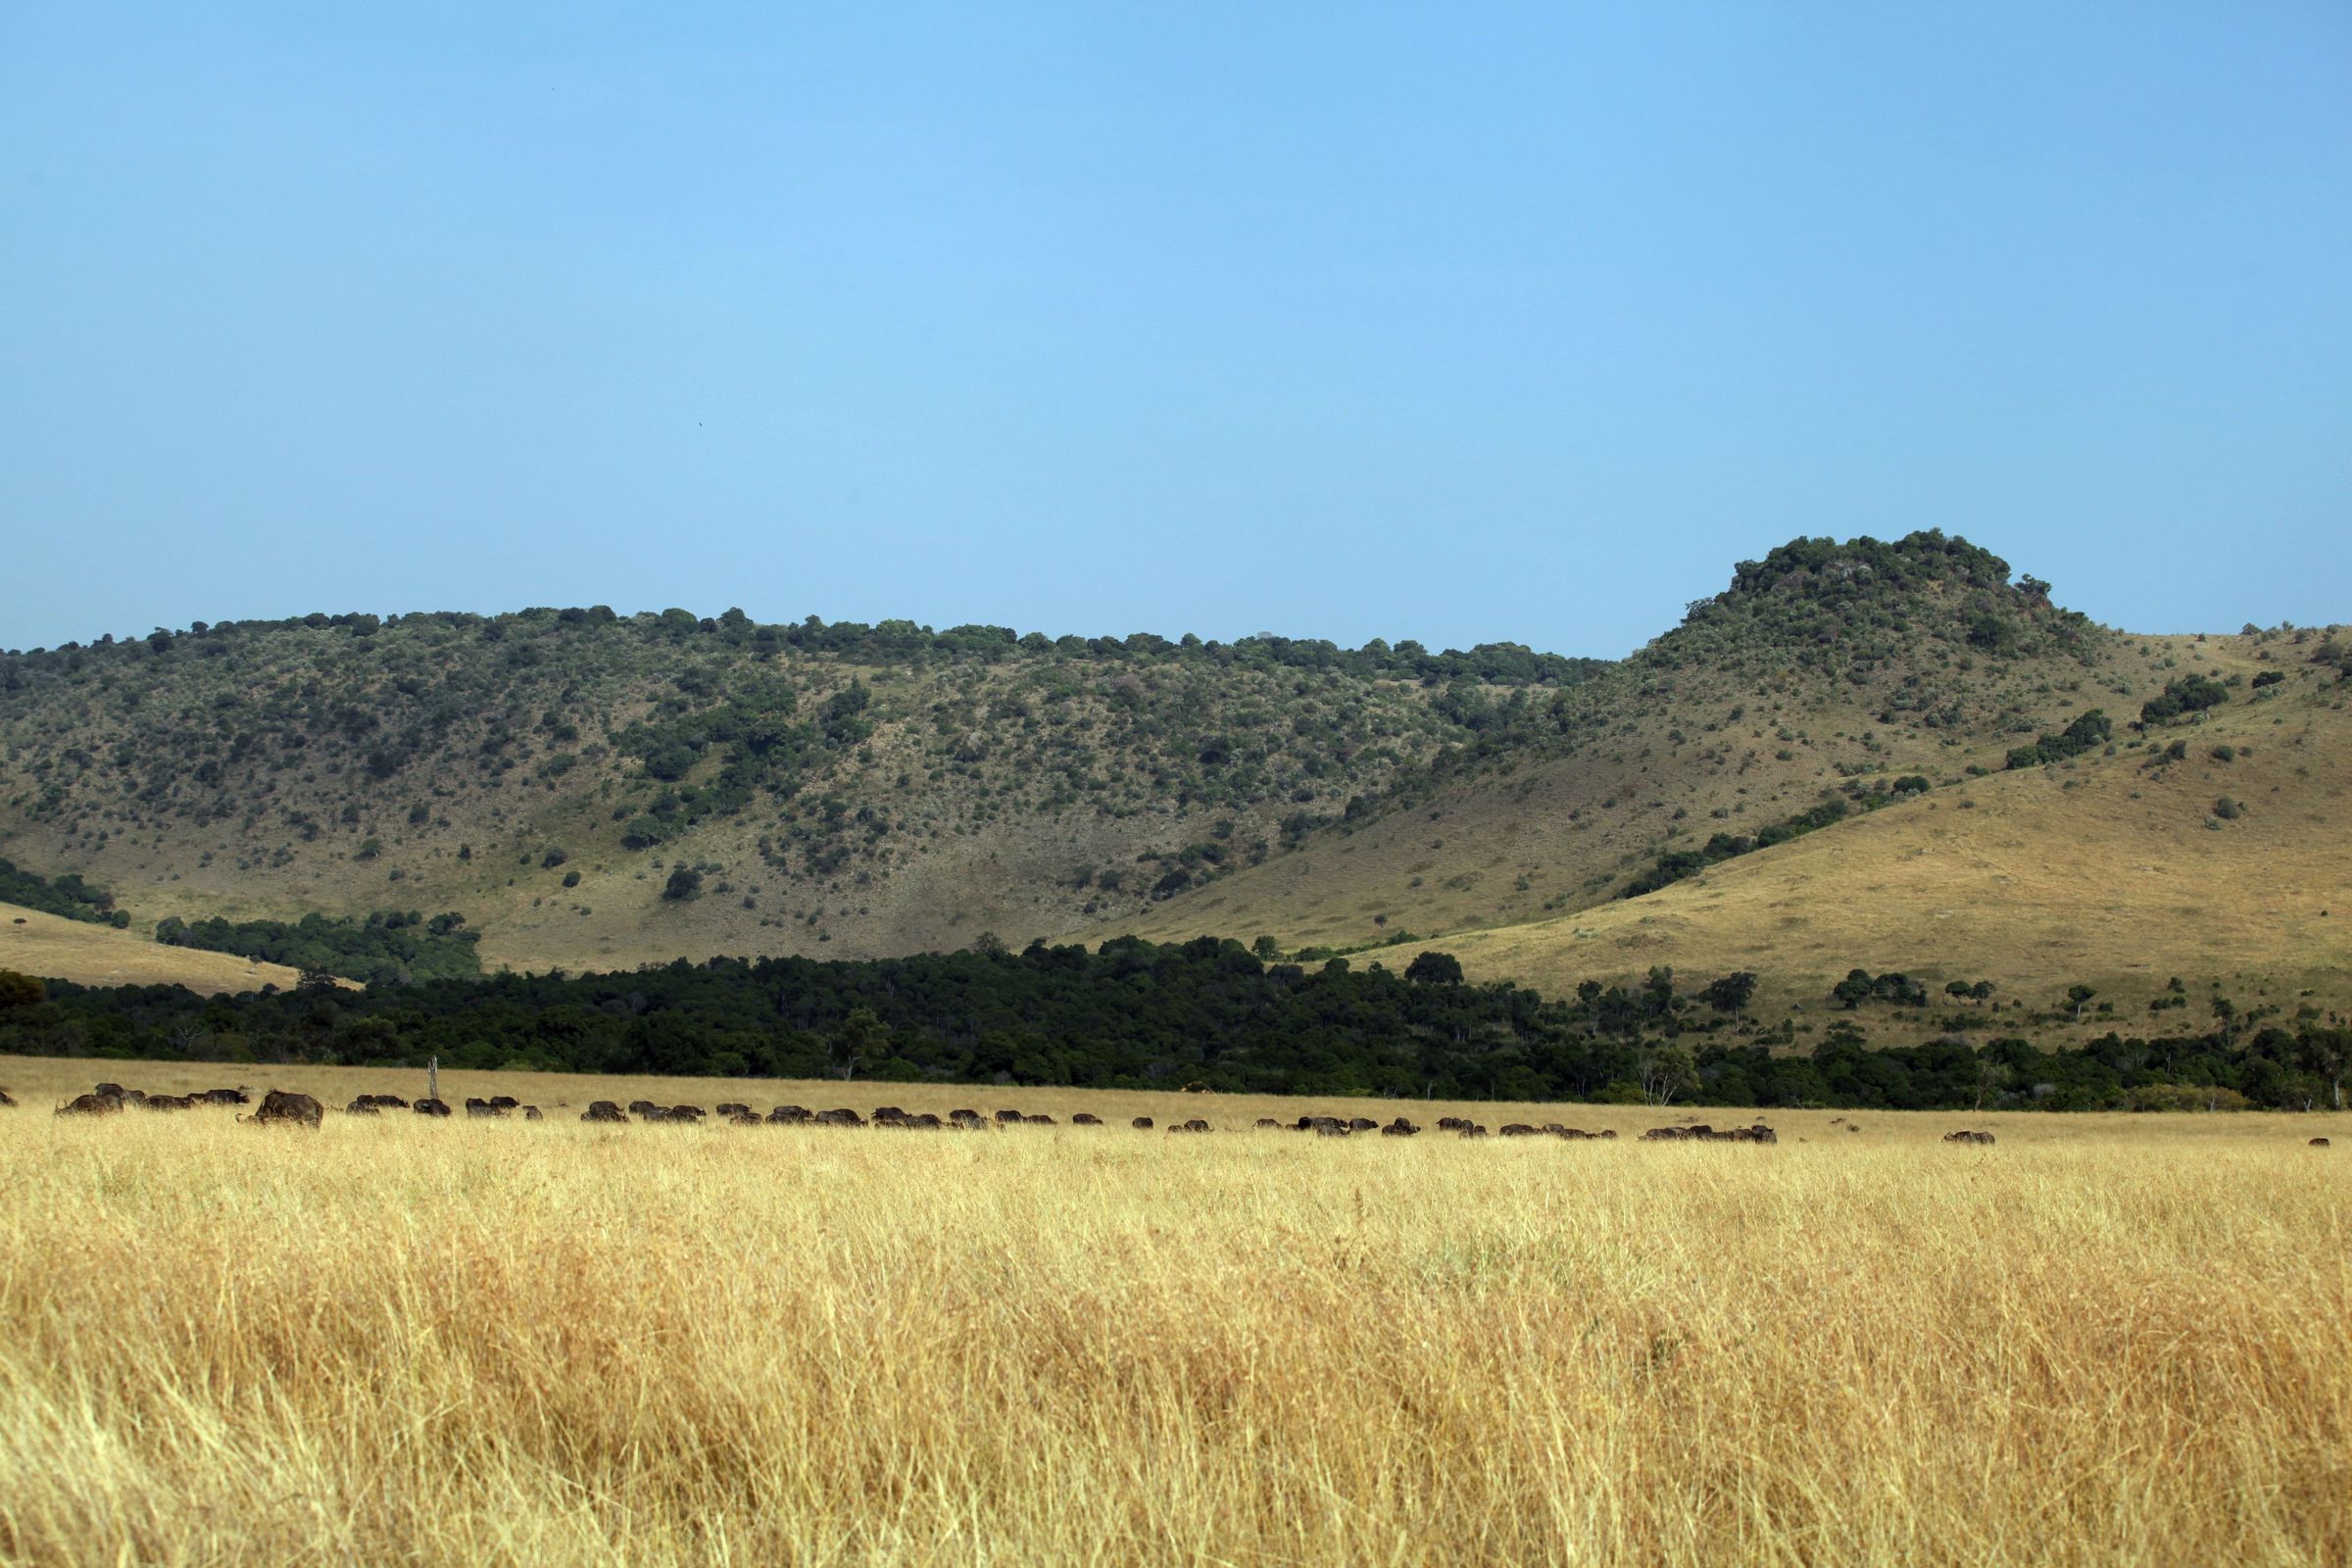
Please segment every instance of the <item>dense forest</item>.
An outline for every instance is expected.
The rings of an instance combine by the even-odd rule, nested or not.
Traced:
[[[1198,1083],[1218,1091],[1347,1096],[1897,1108],[2314,1108],[2339,1102],[2348,1031],[2301,1019],[2289,1030],[2212,999],[2213,1030],[2143,1039],[2111,1034],[2081,1051],[2044,1052],[2020,1037],[1977,1043],[1951,1034],[1918,1046],[1872,1050],[1840,1027],[1803,1051],[1788,1023],[1765,1029],[1744,1016],[1756,977],[1734,973],[1689,989],[1661,969],[1636,989],[1591,983],[1557,1001],[1512,985],[1468,986],[1446,954],[1424,952],[1405,965],[1270,962],[1237,943],[1206,938],[1167,947],[1124,937],[1089,950],[1046,945],[858,962],[723,958],[603,975],[507,975],[342,991],[323,978],[291,991],[200,998],[174,987],[93,989],[11,977],[0,988],[0,1053],[103,1057],[452,1066],[484,1069],[1166,1088]],[[1838,995],[1848,1006],[1912,996],[1909,981],[1858,972]]]

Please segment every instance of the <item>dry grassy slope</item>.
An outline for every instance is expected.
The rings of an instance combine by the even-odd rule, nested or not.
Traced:
[[[1797,1003],[1825,1012],[1827,988],[1853,966],[1942,980],[1992,978],[2011,1001],[2053,1008],[2073,983],[2092,984],[2119,1008],[2117,1018],[2085,1017],[2084,1031],[2147,1025],[2146,1004],[2177,975],[2188,985],[2193,1009],[2170,1015],[2205,1027],[2204,996],[2213,979],[2240,1000],[2352,1012],[2352,835],[2343,831],[2352,785],[2352,715],[2341,693],[2303,680],[2270,701],[2233,703],[2197,723],[2156,733],[2147,746],[1967,782],[1725,864],[1654,894],[1544,920],[1448,934],[1444,944],[1479,978],[1513,978],[1555,992],[1586,978],[1626,979],[1663,962],[1692,977],[1748,969],[1767,977],[1759,1011]],[[2159,748],[2177,738],[2188,742],[2187,760],[2152,766]],[[2243,816],[2225,822],[2211,813],[2224,795],[2242,803]],[[1955,1015],[1993,1028],[1982,1013],[1963,1007]],[[2211,754],[2225,744],[2238,753],[2225,763]]]
[[[1153,909],[1136,928],[1152,937],[1270,934],[1287,948],[1374,944],[1400,929],[1419,937],[1542,920],[1550,914],[1608,905],[1627,873],[1649,864],[1662,850],[1695,848],[1716,831],[1750,833],[1811,808],[1853,771],[1883,767],[1887,776],[1921,773],[1940,786],[1959,780],[1970,764],[1999,768],[2008,750],[2095,707],[2126,720],[2169,679],[2196,671],[2224,675],[2293,666],[2236,639],[2115,636],[2090,663],[2044,660],[1980,675],[1985,712],[2014,706],[2024,732],[1986,721],[1963,730],[1883,722],[1886,694],[1907,676],[1898,666],[1868,688],[1831,679],[1753,680],[1719,671],[1684,670],[1664,698],[1639,699],[1637,670],[1592,683],[1597,702],[1621,699],[1628,716],[1616,731],[1566,756],[1539,757],[1447,786],[1417,806],[1346,834],[1326,834],[1302,851]]]
[[[143,933],[97,925],[0,903],[0,968],[92,986],[179,985],[201,994],[252,991],[270,984],[289,990],[299,978],[295,969],[228,955],[157,945]]]

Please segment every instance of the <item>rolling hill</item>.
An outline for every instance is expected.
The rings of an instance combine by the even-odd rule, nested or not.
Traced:
[[[1931,532],[1892,542],[1798,540],[1735,568],[1731,584],[1624,662],[1566,660],[1504,644],[1435,655],[1415,645],[1016,636],[1006,628],[756,624],[744,616],[537,610],[509,614],[317,615],[0,656],[0,849],[26,868],[106,888],[137,923],[461,910],[491,968],[608,968],[715,954],[858,957],[1004,943],[1219,934],[1310,953],[1441,938],[1474,972],[1564,989],[1579,979],[1749,967],[1792,1004],[1854,966],[1997,977],[2012,998],[2082,981],[2118,998],[2181,971],[2331,975],[2352,965],[2324,890],[2342,881],[2341,836],[2328,830],[2345,757],[2342,640],[2327,630],[2150,638],[2094,625],[1984,549]],[[2042,766],[2008,767],[2012,754],[2094,719],[2100,743]],[[2211,704],[2133,730],[2143,706],[2191,680]],[[2247,808],[2225,823],[2196,799],[2226,789]],[[2147,769],[2177,733],[2202,750]]]

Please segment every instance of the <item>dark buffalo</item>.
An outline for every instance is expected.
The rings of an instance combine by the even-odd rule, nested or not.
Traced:
[[[1381,1130],[1382,1136],[1395,1137],[1407,1137],[1417,1135],[1421,1129],[1400,1114]]]
[[[1991,1145],[1995,1143],[1995,1137],[1991,1132],[1961,1130],[1945,1135],[1943,1141],[1950,1144]]]
[[[995,1120],[1001,1123],[1019,1123],[1025,1119],[1023,1113],[1014,1109],[1001,1109],[995,1113]]]
[[[702,1107],[689,1103],[682,1103],[669,1108],[672,1120],[683,1120],[698,1123],[706,1114]]]
[[[625,1123],[626,1115],[615,1102],[600,1100],[592,1102],[580,1118],[583,1122],[606,1123]]]
[[[195,1102],[191,1096],[152,1095],[145,1098],[141,1103],[143,1108],[153,1111],[173,1111],[191,1109]]]
[[[652,1101],[642,1099],[629,1102],[627,1108],[630,1114],[643,1116],[659,1108]]]
[[[835,1108],[819,1113],[814,1120],[823,1125],[855,1127],[865,1125],[864,1119],[853,1109],[845,1108]]]
[[[92,1093],[81,1094],[56,1109],[58,1115],[101,1115],[118,1113],[122,1110],[124,1102],[119,1095]]]
[[[903,1108],[895,1105],[885,1105],[874,1110],[869,1118],[875,1121],[904,1118],[906,1114]]]
[[[956,1108],[951,1110],[948,1115],[951,1120],[960,1122],[977,1122],[984,1119],[977,1110],[968,1108]]]
[[[523,1113],[524,1119],[528,1121],[538,1121],[544,1119],[543,1114],[539,1107],[535,1105],[524,1105],[520,1107]]]
[[[1277,1119],[1270,1117],[1261,1117],[1256,1120],[1255,1126],[1259,1129],[1281,1130],[1282,1125]]]
[[[1498,1135],[1507,1138],[1539,1136],[1540,1129],[1531,1124],[1519,1123],[1510,1123],[1499,1126]]]
[[[466,1113],[470,1117],[504,1117],[508,1112],[490,1102],[477,1098],[468,1098],[465,1102]]]
[[[130,1093],[118,1083],[102,1082],[94,1086],[92,1093],[121,1100],[127,1099]]]
[[[488,1102],[494,1108],[509,1111],[519,1108],[520,1103],[516,1098],[507,1095],[491,1096]]]
[[[715,1113],[723,1117],[730,1117],[751,1112],[748,1104],[730,1102],[718,1103],[715,1107]]]
[[[799,1104],[783,1104],[772,1108],[766,1119],[770,1124],[806,1123],[812,1119],[811,1113]]]
[[[1489,1136],[1489,1131],[1483,1124],[1469,1123],[1460,1130],[1458,1136],[1465,1138],[1483,1138]]]
[[[15,1108],[18,1104],[5,1089],[0,1089],[0,1108]]]
[[[2307,1147],[2324,1149],[2331,1147],[2329,1139],[2323,1136],[2310,1139]],[[0,1095],[0,1099],[5,1099],[4,1095]]]
[[[381,1114],[380,1107],[367,1102],[365,1098],[352,1100],[345,1107],[345,1114],[352,1115],[377,1116]]]
[[[261,1125],[300,1125],[316,1129],[322,1124],[323,1107],[318,1100],[306,1094],[271,1090],[266,1094],[259,1107],[250,1116],[239,1119]]]
[[[1374,1119],[1360,1116],[1349,1119],[1347,1124],[1350,1132],[1365,1132],[1377,1130],[1379,1123]]]
[[[197,1098],[205,1103],[219,1105],[239,1105],[251,1102],[251,1096],[241,1089],[218,1088],[201,1093]]]
[[[747,1107],[740,1110],[727,1112],[722,1119],[737,1125],[756,1126],[761,1124],[761,1118]],[[532,1116],[525,1119],[535,1119],[535,1109]]]
[[[1472,1124],[1468,1119],[1456,1116],[1446,1116],[1439,1119],[1436,1125],[1439,1130],[1459,1132],[1467,1130]]]
[[[1073,1125],[1096,1126],[1102,1125],[1101,1118],[1092,1113],[1080,1112],[1073,1115],[1071,1119]]]
[[[443,1100],[434,1098],[416,1100],[411,1107],[416,1114],[431,1117],[449,1117],[454,1114],[452,1107]]]
[[[409,1109],[409,1102],[397,1096],[386,1094],[365,1094],[358,1097],[355,1102],[368,1105],[383,1109]]]
[[[1192,1118],[1183,1123],[1183,1129],[1188,1132],[1199,1133],[1207,1133],[1211,1131],[1210,1124],[1203,1118]]]
[[[1131,1128],[1138,1130],[1152,1130],[1154,1124],[1152,1118],[1149,1116],[1137,1116],[1131,1120]]]
[[[1025,1124],[1051,1126],[1055,1125],[1054,1119],[1049,1115],[1040,1113],[1028,1115],[1025,1119]]]

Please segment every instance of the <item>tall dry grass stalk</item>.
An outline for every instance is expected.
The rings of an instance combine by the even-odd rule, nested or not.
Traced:
[[[319,1134],[240,1127],[219,1111],[73,1123],[30,1109],[0,1113],[0,1550],[24,1562],[805,1563],[2341,1563],[2352,1557],[2352,1190],[2337,1151],[2302,1148],[2308,1124],[2244,1118],[2245,1135],[2173,1139],[2157,1120],[1964,1151],[1935,1141],[1950,1119],[1873,1118],[1874,1137],[1763,1147],[1163,1136],[1063,1128],[984,1136],[330,1119]]]

